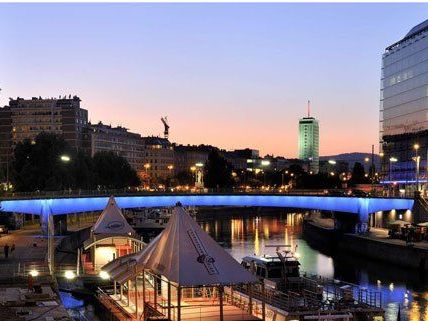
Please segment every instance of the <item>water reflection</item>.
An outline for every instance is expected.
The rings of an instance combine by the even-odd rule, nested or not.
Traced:
[[[324,249],[318,248],[316,244],[309,243],[302,238],[302,223],[303,215],[299,213],[288,213],[281,212],[273,214],[256,216],[243,215],[229,216],[221,215],[221,219],[206,219],[199,222],[202,228],[221,244],[238,262],[245,256],[251,254],[275,254],[275,249],[265,245],[278,245],[289,244],[299,255],[302,270],[311,273],[315,273],[327,277],[340,279],[382,292],[383,301],[386,312],[386,321],[396,321],[399,304],[401,308],[401,320],[416,321],[428,321],[428,285],[424,276],[417,272],[368,261],[352,255],[337,254],[333,255]]]

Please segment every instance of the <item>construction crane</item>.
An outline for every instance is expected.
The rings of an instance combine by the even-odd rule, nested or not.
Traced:
[[[168,139],[169,133],[169,128],[170,126],[168,124],[167,116],[163,117],[161,117],[161,120],[164,126],[164,138],[167,139]]]

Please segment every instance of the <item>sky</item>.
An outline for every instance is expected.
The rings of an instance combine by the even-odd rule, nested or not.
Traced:
[[[61,95],[78,95],[84,108],[88,109],[90,121],[123,126],[143,135],[163,135],[161,116],[168,116],[171,141],[184,144],[211,144],[225,149],[250,148],[259,149],[262,155],[269,154],[297,157],[298,119],[306,114],[307,99],[311,100],[312,115],[320,121],[320,155],[329,155],[345,152],[370,152],[372,144],[378,145],[379,96],[381,68],[381,57],[385,47],[401,39],[412,27],[428,18],[428,4],[351,4],[300,4],[296,3],[256,4],[199,3],[177,4],[158,3],[98,4],[12,4],[0,3],[0,106],[6,105],[10,97],[57,97]]]

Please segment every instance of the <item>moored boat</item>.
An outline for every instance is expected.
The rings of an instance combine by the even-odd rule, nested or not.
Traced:
[[[267,320],[300,321],[306,320],[373,321],[384,321],[384,311],[382,307],[381,293],[349,283],[300,272],[300,264],[294,252],[290,250],[290,246],[280,246],[276,246],[276,256],[265,255],[259,256],[247,256],[242,259],[242,266],[260,279],[260,285],[250,289],[243,287],[236,291],[245,296],[248,300],[264,302]],[[280,250],[285,247],[287,250]]]

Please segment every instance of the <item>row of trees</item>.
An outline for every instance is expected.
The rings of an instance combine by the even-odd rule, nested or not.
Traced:
[[[17,144],[14,151],[14,157],[10,168],[11,180],[16,191],[24,192],[42,190],[48,191],[68,189],[94,189],[101,188],[116,189],[140,185],[140,181],[136,172],[129,164],[126,159],[111,152],[100,152],[91,157],[84,153],[75,151],[62,137],[49,133],[40,133],[34,141],[26,140]]]

